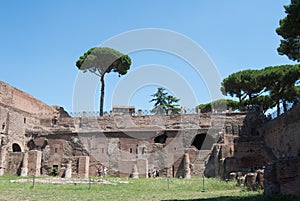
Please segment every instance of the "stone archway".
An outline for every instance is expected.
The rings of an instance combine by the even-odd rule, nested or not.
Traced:
[[[12,151],[15,152],[22,152],[21,146],[17,143],[13,143],[12,146]]]

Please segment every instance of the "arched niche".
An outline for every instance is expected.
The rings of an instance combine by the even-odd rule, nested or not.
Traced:
[[[17,143],[13,143],[12,146],[12,151],[15,152],[22,152],[21,146]]]

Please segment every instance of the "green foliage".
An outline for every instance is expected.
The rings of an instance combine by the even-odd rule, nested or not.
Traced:
[[[206,103],[208,104],[201,104],[196,107],[199,108],[201,111],[201,113],[207,113],[212,112],[212,110],[211,103]]]
[[[156,93],[152,94],[153,99],[152,99],[148,102],[155,102],[154,105],[153,109],[151,111],[152,113],[159,114],[167,114],[169,109],[170,110],[171,110],[174,115],[175,112],[175,114],[179,113],[180,109],[178,104],[175,104],[181,100],[177,98],[168,94],[165,90],[164,88],[158,88]]]
[[[225,78],[222,83],[221,91],[224,95],[228,95],[239,98],[238,99],[241,104],[243,100],[248,97],[250,102],[251,103],[252,103],[252,99],[263,93],[264,89],[263,85],[260,84],[262,80],[258,70],[244,70],[232,74]]]
[[[279,107],[282,102],[285,112],[287,107],[287,103],[293,103],[299,99],[299,90],[297,90],[296,84],[300,78],[300,65],[280,65],[282,66],[269,67],[259,70],[245,70],[234,73],[230,75],[223,80],[221,90],[224,95],[228,95],[239,98],[240,106],[247,104],[254,104],[263,105],[265,110],[275,106]]]
[[[58,176],[59,172],[58,171],[58,167],[52,167],[50,173],[51,171],[51,175],[54,176]]]
[[[219,111],[218,110],[224,111],[222,110],[228,110],[230,107],[233,110],[239,109],[239,103],[240,102],[229,99],[220,99],[215,101],[214,101],[210,103],[205,104],[201,104],[196,107],[202,110],[200,111],[203,113],[213,112],[212,111],[212,109]]]
[[[296,84],[296,81],[300,79],[300,65],[281,65],[283,66],[268,67],[262,70],[263,75],[267,81],[265,82],[265,86],[266,88],[269,92],[271,98],[276,101],[276,104],[278,108],[277,110],[279,113],[279,104],[282,103],[285,111],[287,110],[286,105],[287,103],[291,103],[295,101],[296,100],[298,96],[295,84]]]
[[[112,71],[118,73],[122,75],[126,74],[129,69],[131,64],[131,60],[129,56],[125,55],[118,51],[111,48],[105,47],[94,47],[90,49],[79,58],[76,62],[76,66],[77,66],[79,70],[88,71],[89,71],[101,77],[102,76],[106,73],[110,73]]]
[[[229,95],[233,97],[237,97],[239,100],[240,103],[245,97],[244,98],[244,93],[242,92],[241,83],[241,72],[237,72],[232,74],[231,74],[226,78],[225,78],[221,84],[221,91],[223,94],[224,95]]]
[[[101,84],[100,103],[100,116],[103,116],[104,93],[104,87],[105,83],[104,80],[104,76],[106,73],[115,72],[119,74],[119,76],[126,74],[129,69],[131,64],[131,60],[129,56],[125,55],[118,51],[111,48],[105,47],[95,47],[90,49],[86,52],[76,61],[76,65],[78,69],[84,72],[89,71],[95,74],[100,77]]]
[[[280,20],[280,25],[281,26],[276,29],[277,34],[283,37],[280,44],[279,48],[277,49],[279,54],[288,56],[289,59],[294,60],[299,62],[300,60],[300,0],[292,0],[290,5],[284,6],[287,16],[284,18]]]

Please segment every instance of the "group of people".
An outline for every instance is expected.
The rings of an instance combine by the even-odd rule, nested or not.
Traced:
[[[104,164],[99,164],[97,168],[97,173],[99,177],[104,176],[104,178],[107,174],[107,170],[106,166],[102,165]]]
[[[155,178],[160,176],[159,171],[157,168],[155,168],[151,171],[149,168],[148,173],[148,177],[151,178],[151,177]]]

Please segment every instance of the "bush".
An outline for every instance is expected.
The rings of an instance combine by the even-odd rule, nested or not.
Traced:
[[[52,167],[51,170],[51,175],[54,176],[58,176],[58,167]]]

